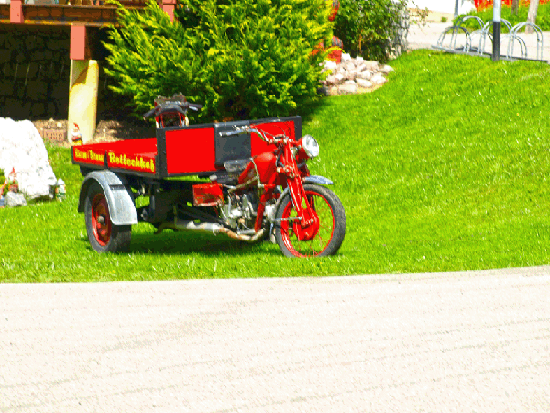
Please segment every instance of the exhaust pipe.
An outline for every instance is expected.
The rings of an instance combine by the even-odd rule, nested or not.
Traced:
[[[215,234],[219,233],[223,233],[236,240],[251,242],[256,241],[263,236],[265,229],[262,228],[260,231],[251,235],[235,232],[219,224],[213,223],[203,223],[197,224],[192,221],[187,221],[179,220],[175,222],[165,222],[161,224],[155,234],[159,234],[165,229],[170,229],[178,231],[198,231],[211,233]]]

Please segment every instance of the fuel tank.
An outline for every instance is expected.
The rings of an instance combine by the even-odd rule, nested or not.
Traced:
[[[252,161],[248,164],[246,168],[240,175],[238,179],[238,183],[241,184],[252,180],[256,178],[256,167],[259,175],[260,183],[265,184],[270,183],[276,176],[277,169],[276,166],[277,156],[271,152],[265,152],[254,157]]]

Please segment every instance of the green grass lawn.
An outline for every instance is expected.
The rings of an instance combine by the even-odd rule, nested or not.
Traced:
[[[312,173],[329,177],[336,183],[332,188],[341,198],[347,212],[347,236],[337,256],[320,259],[285,259],[275,244],[243,244],[221,235],[165,232],[156,236],[148,224],[133,226],[130,253],[101,255],[92,251],[87,240],[83,216],[76,211],[81,178],[77,167],[70,164],[70,153],[68,149],[49,148],[53,170],[67,182],[68,194],[66,202],[37,204],[25,208],[0,210],[0,281],[17,282],[136,280],[362,274],[467,270],[539,265],[550,263],[550,121],[548,115],[550,96],[550,65],[530,62],[494,62],[482,58],[416,51],[391,62],[395,69],[388,84],[369,95],[328,97],[315,114],[304,120],[304,133],[310,133],[320,141],[321,156],[309,164]]]

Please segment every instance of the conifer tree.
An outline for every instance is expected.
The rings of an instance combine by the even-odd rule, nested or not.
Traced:
[[[245,119],[299,114],[301,107],[315,99],[319,82],[323,77],[321,63],[324,57],[322,53],[311,54],[318,42],[331,37],[331,28],[328,18],[330,4],[324,0],[181,0],[173,23],[154,0],[149,0],[145,9],[141,11],[128,10],[119,4],[119,26],[112,28],[106,47],[110,52],[107,71],[118,83],[112,89],[130,98],[129,104],[135,105],[138,114],[148,110],[156,96],[183,93],[189,101],[206,105],[195,120],[220,120],[229,117]]]

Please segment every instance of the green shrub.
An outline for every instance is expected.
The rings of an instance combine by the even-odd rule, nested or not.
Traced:
[[[369,60],[387,61],[392,55],[399,55],[405,45],[405,35],[408,29],[409,19],[406,0],[340,0],[340,8],[336,18],[334,32],[343,42],[345,51],[354,56],[361,56]]]
[[[116,79],[117,85],[112,87],[116,92],[129,96],[140,114],[148,110],[157,95],[170,95],[181,92],[192,102],[205,104],[198,117],[201,121],[218,120],[228,117],[244,119],[298,114],[303,106],[316,99],[319,80],[323,78],[319,64],[324,58],[323,53],[311,54],[316,44],[332,35],[328,19],[329,5],[323,0],[182,0],[176,11],[176,20],[172,23],[155,1],[148,0],[146,9],[140,12],[127,10],[119,4],[119,27],[112,29],[106,48],[110,51],[108,74]]]

